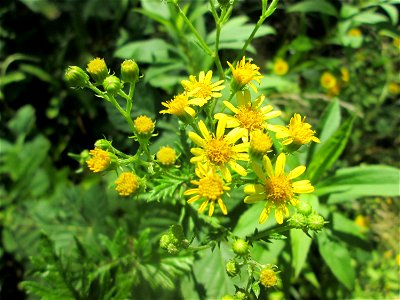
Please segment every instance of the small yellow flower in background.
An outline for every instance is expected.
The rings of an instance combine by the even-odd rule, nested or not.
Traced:
[[[223,177],[227,182],[231,182],[231,174],[228,167],[237,173],[244,176],[248,173],[246,171],[242,166],[236,162],[237,160],[248,161],[249,159],[248,151],[249,143],[234,144],[244,135],[244,129],[240,128],[235,128],[225,135],[226,123],[226,119],[222,119],[218,121],[215,135],[210,133],[202,120],[198,124],[202,137],[194,132],[189,132],[189,139],[202,148],[192,148],[191,153],[196,156],[191,158],[190,163],[204,163],[211,167],[213,166],[217,168],[221,171]]]
[[[134,126],[138,134],[140,134],[147,135],[152,133],[154,129],[154,122],[148,117],[144,115],[141,115],[134,120]]]
[[[97,83],[102,83],[107,76],[108,76],[108,71],[107,66],[104,59],[96,58],[95,58],[88,63],[87,67],[87,71],[91,76]]]
[[[393,45],[399,49],[400,49],[400,37],[397,37],[393,39]]]
[[[337,83],[336,77],[331,73],[329,72],[324,72],[321,77],[320,79],[320,83],[322,87],[328,90],[329,89],[334,88]]]
[[[104,170],[110,165],[111,161],[110,157],[108,152],[99,148],[94,148],[96,149],[90,150],[90,152],[91,158],[86,161],[87,164],[89,169],[96,173],[100,172]]]
[[[281,58],[277,58],[273,66],[273,70],[276,75],[280,75],[281,76],[287,74],[288,70],[289,70],[289,66],[287,62]]]
[[[257,93],[257,89],[251,81],[254,80],[260,85],[260,79],[263,77],[259,71],[260,68],[256,65],[251,63],[251,60],[246,62],[245,56],[243,56],[242,60],[236,63],[236,68],[233,67],[231,63],[227,62],[231,70],[234,81],[236,84],[236,90],[240,90],[244,88],[247,84]]]
[[[276,132],[276,138],[281,139],[286,139],[281,143],[286,146],[293,143],[298,146],[304,145],[309,143],[313,141],[313,142],[320,143],[320,140],[316,137],[314,135],[316,132],[310,128],[313,127],[308,123],[305,122],[306,117],[302,118],[300,114],[295,113],[293,117],[291,118],[288,126],[284,126],[278,125],[270,126],[270,130]]]
[[[267,268],[263,268],[260,272],[260,283],[264,286],[268,288],[272,287],[277,285],[278,281],[278,277],[276,272],[271,268],[269,267],[265,267]]]
[[[115,182],[116,186],[115,190],[117,191],[119,195],[123,196],[127,196],[131,195],[136,192],[139,186],[139,183],[137,178],[136,175],[131,172],[124,172],[122,173],[121,173],[117,180]]]
[[[388,86],[388,90],[390,94],[395,95],[400,94],[400,85],[395,82],[390,82]]]
[[[222,113],[218,113],[213,117],[218,120],[225,119],[227,120],[227,128],[238,127],[245,129],[243,139],[243,141],[247,142],[249,138],[250,133],[257,130],[262,130],[269,127],[267,120],[277,117],[281,115],[281,111],[273,111],[273,107],[270,105],[260,107],[265,99],[264,95],[259,96],[252,104],[251,99],[250,90],[244,90],[246,91],[236,93],[238,103],[237,107],[227,101],[223,102],[225,106],[236,115],[232,116]]]
[[[350,76],[348,68],[344,67],[343,66],[340,70],[341,74],[341,78],[344,83],[348,83],[350,78]]]
[[[365,229],[368,228],[369,223],[368,218],[364,217],[366,216],[361,215],[357,215],[354,222],[359,226]]]
[[[165,166],[169,166],[174,164],[177,158],[176,151],[172,148],[168,146],[162,146],[156,154],[156,158],[161,164]]]
[[[181,118],[185,121],[186,120],[192,119],[195,115],[196,114],[194,109],[189,106],[190,105],[199,105],[197,100],[193,99],[189,100],[188,95],[186,92],[173,96],[175,97],[171,100],[166,102],[162,102],[162,105],[166,107],[167,109],[159,111],[161,112],[159,113],[166,114],[170,114],[175,115]]]
[[[348,36],[354,37],[358,37],[362,36],[362,33],[360,29],[356,28],[354,28],[350,29],[347,33]]]
[[[181,83],[185,90],[190,96],[199,100],[199,101],[203,101],[201,106],[205,104],[209,100],[212,98],[218,98],[223,95],[219,92],[225,88],[225,86],[221,84],[225,81],[224,80],[220,80],[214,83],[211,83],[212,75],[212,71],[205,72],[201,71],[199,74],[199,78],[197,82],[196,76],[190,75],[188,80],[182,80]]]
[[[250,134],[250,151],[256,155],[261,156],[265,155],[266,154],[271,151],[273,144],[272,140],[268,134],[260,130],[256,131],[255,131]]]
[[[227,216],[227,209],[225,204],[222,199],[223,192],[230,190],[229,186],[225,186],[223,181],[221,177],[216,173],[214,167],[209,167],[199,163],[195,171],[197,176],[200,179],[191,181],[191,183],[198,186],[197,188],[190,189],[184,192],[184,195],[195,195],[187,201],[190,204],[200,199],[204,199],[204,201],[201,205],[197,211],[201,214],[210,202],[210,205],[208,214],[210,217],[214,214],[215,202],[217,202],[223,214]]]
[[[276,161],[275,169],[274,171],[270,159],[266,156],[263,157],[263,167],[267,174],[265,175],[261,168],[257,164],[253,164],[253,169],[256,174],[261,180],[262,184],[250,184],[245,186],[244,192],[249,195],[245,197],[244,202],[250,204],[260,201],[266,201],[265,206],[259,217],[259,223],[262,224],[266,221],[272,208],[275,208],[275,216],[277,223],[282,224],[283,222],[283,214],[287,217],[289,216],[289,211],[287,206],[290,204],[296,206],[298,202],[295,194],[312,193],[314,189],[309,180],[302,180],[294,182],[292,180],[303,174],[306,169],[306,166],[298,166],[287,174],[284,173],[284,171],[286,160],[286,155],[281,152]]]

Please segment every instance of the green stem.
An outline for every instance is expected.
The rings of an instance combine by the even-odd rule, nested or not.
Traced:
[[[108,96],[109,100],[116,108],[121,114],[127,122],[130,127],[131,131],[134,132],[134,125],[133,121],[128,113],[124,110],[121,107],[116,100],[114,96]]]
[[[215,48],[214,52],[212,56],[217,67],[219,75],[219,79],[224,79],[225,75],[219,56],[219,44],[221,29],[221,21],[218,16],[215,9],[214,2],[213,0],[209,0],[212,15],[213,15],[216,25],[216,33]]]
[[[254,241],[270,235],[276,233],[284,232],[290,230],[291,228],[291,227],[287,225],[283,225],[285,226],[277,227],[273,228],[262,231],[254,235],[249,238],[249,241]]]

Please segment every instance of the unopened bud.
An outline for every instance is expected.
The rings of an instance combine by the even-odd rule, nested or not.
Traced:
[[[65,73],[65,79],[68,84],[72,87],[84,87],[88,84],[89,80],[89,77],[87,73],[79,67],[75,66],[69,66]]]
[[[160,241],[160,247],[163,249],[168,249],[168,247],[170,243],[170,239],[169,234],[165,234],[161,236]]]
[[[121,78],[124,82],[133,83],[133,84],[137,82],[139,78],[139,68],[137,64],[134,60],[125,60],[121,65]]]
[[[289,226],[293,228],[302,229],[306,227],[307,225],[307,221],[306,216],[303,215],[299,213],[295,213],[288,221]]]
[[[104,60],[105,59],[95,58],[89,62],[86,69],[96,83],[101,84],[105,79],[108,75],[108,71],[107,66]]]
[[[307,202],[303,201],[297,204],[296,208],[298,212],[299,213],[305,216],[307,216],[311,214],[312,212],[312,206]]]
[[[245,240],[241,239],[238,239],[234,241],[232,245],[232,248],[235,254],[236,254],[239,256],[245,256],[247,255],[249,251],[249,247],[247,242]]]
[[[227,274],[231,277],[233,277],[239,274],[240,270],[240,267],[238,263],[234,260],[231,260],[227,262],[226,266],[226,270]]]
[[[122,88],[123,86],[119,78],[114,75],[109,75],[111,76],[108,76],[104,79],[103,84],[104,89],[110,94],[113,95],[117,94]]]
[[[324,227],[325,222],[324,218],[320,215],[316,214],[312,214],[307,217],[307,222],[308,228],[315,231],[319,231],[323,229]]]

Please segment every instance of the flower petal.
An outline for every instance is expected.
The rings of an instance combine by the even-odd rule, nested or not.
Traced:
[[[192,203],[196,201],[202,197],[199,195],[197,195],[193,197],[188,200],[187,199],[187,203],[191,204]]]
[[[260,184],[249,184],[244,187],[244,192],[247,194],[257,194],[265,192],[264,186]]]
[[[239,164],[233,161],[232,163],[232,161],[228,163],[232,170],[233,170],[237,173],[242,176],[246,176],[247,175],[247,171]]]
[[[315,189],[311,184],[309,180],[302,180],[292,183],[293,191],[293,192],[298,193],[310,193],[314,192]]]
[[[219,120],[217,126],[216,133],[216,137],[219,138],[223,136],[224,135],[227,122],[226,118],[223,118]]]
[[[246,129],[242,128],[235,128],[229,132],[225,137],[225,141],[229,144],[233,144],[242,137],[246,133]]]
[[[228,211],[227,213],[227,208],[225,204],[220,197],[218,200],[218,204],[221,210],[224,215],[227,215]]]
[[[210,201],[209,213],[207,214],[211,217],[213,215],[215,206],[215,201]]]
[[[280,208],[276,208],[275,211],[275,218],[278,224],[282,224],[283,222],[283,212]]]
[[[270,213],[271,207],[272,206],[266,206],[261,213],[259,217],[259,223],[261,224],[265,223],[265,222],[267,219]]]
[[[266,199],[264,194],[251,194],[253,195],[246,196],[244,199],[244,203],[248,204],[252,204]]]
[[[252,168],[253,170],[260,179],[261,179],[264,183],[267,179],[261,167],[257,164],[253,162],[252,163]]]
[[[281,153],[278,157],[276,161],[275,168],[275,176],[279,176],[284,173],[284,170],[286,162],[286,155],[283,153]]]
[[[234,113],[237,114],[239,113],[239,110],[233,105],[229,102],[227,101],[223,101],[224,105],[230,110]]]
[[[185,191],[184,194],[184,195],[188,195],[197,194],[199,191],[199,189],[197,188],[193,189],[190,189]]]
[[[201,133],[205,140],[207,141],[211,139],[211,136],[205,124],[201,119],[198,123],[198,126]]]
[[[223,178],[226,182],[231,182],[232,180],[231,174],[229,170],[226,166],[220,166],[220,170],[222,174]]]
[[[306,169],[306,167],[304,166],[299,166],[297,167],[291,171],[289,173],[287,177],[289,179],[293,179],[298,177],[304,173]]]
[[[188,136],[190,140],[191,140],[196,144],[201,147],[204,147],[206,143],[206,140],[205,140],[199,136],[199,135],[194,132],[189,132]]]
[[[264,155],[263,160],[263,164],[264,168],[267,173],[268,177],[270,177],[270,178],[274,176],[273,168],[272,165],[271,161],[267,155]]]
[[[198,210],[199,213],[202,213],[207,206],[209,201],[210,200],[205,200],[201,205]]]

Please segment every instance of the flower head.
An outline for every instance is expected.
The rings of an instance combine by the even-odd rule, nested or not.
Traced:
[[[202,148],[192,148],[191,153],[195,155],[190,161],[193,163],[205,163],[209,166],[214,166],[220,170],[224,179],[229,182],[231,181],[231,174],[228,168],[228,166],[237,173],[243,176],[247,174],[246,170],[235,160],[249,161],[248,152],[249,143],[234,144],[244,135],[244,129],[240,128],[236,128],[232,130],[226,135],[224,135],[226,124],[226,119],[219,120],[217,125],[216,134],[211,134],[202,120],[198,124],[202,137],[193,132],[189,132],[189,139]]]
[[[104,170],[110,165],[111,161],[110,157],[108,152],[99,148],[94,148],[96,149],[90,150],[90,152],[91,158],[86,161],[87,164],[89,169],[96,173]]]
[[[87,68],[86,70],[97,83],[102,83],[104,80],[108,75],[108,71],[107,66],[104,59],[96,58],[95,58],[88,63]]]
[[[294,182],[292,181],[305,172],[305,166],[298,166],[287,174],[284,173],[284,171],[286,160],[286,155],[282,152],[277,158],[275,167],[275,171],[270,160],[266,155],[263,159],[263,166],[266,172],[266,175],[257,164],[253,163],[253,169],[261,181],[261,184],[250,184],[245,186],[244,192],[249,195],[245,197],[244,202],[248,204],[254,203],[258,201],[266,201],[265,206],[259,218],[260,225],[266,221],[272,208],[275,208],[275,216],[277,223],[282,224],[283,222],[283,215],[288,216],[289,214],[288,205],[290,204],[296,206],[298,202],[295,194],[308,193],[312,193],[314,189],[309,180],[302,180]]]
[[[298,146],[297,148],[302,145],[310,143],[312,141],[320,144],[320,140],[313,135],[317,132],[311,129],[311,125],[305,122],[305,117],[302,118],[301,115],[296,113],[290,120],[289,126],[285,126],[275,125],[270,127],[271,131],[276,132],[276,138],[281,139],[286,139],[281,143],[286,146],[286,145],[293,144],[293,146]]]
[[[354,37],[358,37],[362,36],[362,33],[360,29],[356,28],[354,28],[350,29],[347,33],[348,36]]]
[[[287,74],[288,70],[289,70],[289,66],[287,62],[281,58],[278,58],[275,62],[273,66],[273,70],[276,75],[280,75],[281,76]]]
[[[138,134],[144,135],[148,135],[152,133],[154,129],[154,122],[148,117],[144,115],[141,115],[134,120],[134,126]]]
[[[190,96],[199,101],[199,106],[203,106],[209,100],[212,98],[218,98],[223,95],[219,92],[225,88],[225,86],[221,85],[225,80],[220,80],[214,83],[211,82],[212,76],[212,71],[208,71],[205,75],[205,71],[201,71],[199,74],[198,80],[197,82],[196,76],[190,75],[188,80],[182,80],[182,84],[185,90]]]
[[[264,286],[268,288],[272,287],[277,285],[278,281],[277,273],[270,267],[265,267],[267,268],[263,268],[260,272],[260,283]]]
[[[388,86],[388,90],[390,94],[395,95],[400,94],[400,85],[398,83],[394,82],[390,82]]]
[[[121,77],[124,82],[132,83],[132,84],[136,83],[139,79],[139,68],[135,60],[125,60],[121,65]]]
[[[136,175],[131,172],[125,172],[121,173],[117,180],[115,182],[116,186],[115,190],[122,196],[127,196],[131,195],[136,192],[139,186],[139,183]]]
[[[334,88],[337,82],[336,78],[335,77],[332,73],[328,72],[324,72],[321,77],[320,79],[320,83],[323,88],[328,89]]]
[[[236,95],[238,102],[237,107],[227,101],[223,102],[225,106],[235,114],[234,116],[227,115],[222,113],[218,113],[214,116],[216,120],[217,119],[223,119],[223,118],[227,120],[227,128],[237,127],[245,129],[243,139],[246,143],[248,141],[249,135],[251,132],[268,128],[267,120],[274,118],[282,114],[280,111],[273,111],[273,107],[270,105],[265,106],[261,106],[265,98],[264,94],[259,97],[252,103],[251,100],[250,90],[246,90],[243,92],[237,92]]]
[[[76,66],[69,66],[65,73],[65,79],[70,86],[75,87],[84,87],[88,84],[89,80],[89,76],[80,68]]]
[[[183,121],[187,121],[192,120],[195,115],[195,110],[189,106],[192,105],[199,105],[195,98],[190,100],[189,101],[188,94],[185,92],[174,96],[174,98],[173,99],[166,102],[162,102],[162,105],[166,107],[168,109],[161,110],[160,113],[165,114],[170,114],[175,115],[182,119]]]
[[[184,195],[195,195],[187,201],[190,204],[202,198],[203,202],[200,206],[198,210],[201,214],[210,202],[210,205],[208,214],[210,217],[214,214],[215,202],[217,202],[223,214],[226,215],[227,213],[227,209],[225,204],[222,199],[224,192],[230,190],[229,186],[225,186],[223,181],[221,177],[216,173],[214,168],[201,164],[198,165],[195,171],[197,176],[200,179],[191,181],[191,183],[198,186],[197,188],[190,189],[184,192]]]
[[[261,157],[271,151],[273,144],[272,140],[268,134],[260,130],[256,131],[255,131],[250,134],[250,152],[257,156],[261,156]]]
[[[175,162],[177,157],[174,149],[168,146],[164,146],[160,148],[160,150],[156,153],[156,157],[157,159],[162,165],[167,166],[173,165]]]
[[[242,59],[236,64],[236,68],[233,67],[231,63],[227,62],[230,68],[234,80],[234,84],[235,90],[242,90],[247,84],[257,93],[257,89],[251,81],[254,80],[260,84],[260,79],[263,77],[259,71],[260,68],[256,65],[251,63],[251,60],[247,61],[247,63],[244,55]]]

